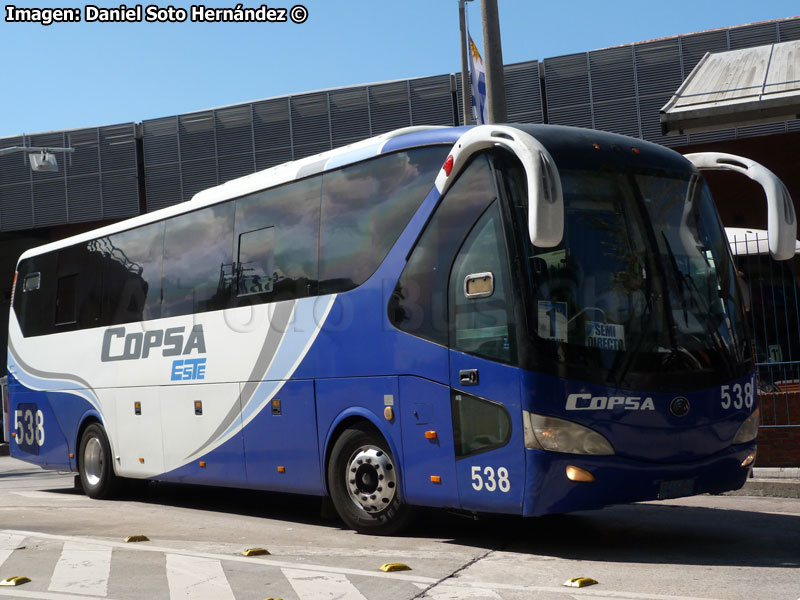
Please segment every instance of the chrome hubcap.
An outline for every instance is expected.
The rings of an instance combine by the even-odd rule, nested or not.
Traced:
[[[83,461],[83,467],[87,482],[93,486],[97,485],[101,480],[103,469],[104,459],[102,446],[97,438],[93,437],[87,443],[84,450]]]
[[[375,513],[385,509],[390,505],[396,493],[396,486],[397,482],[396,471],[389,455],[379,448],[374,446],[364,446],[355,451],[348,462],[348,469],[345,475],[347,479],[347,487],[350,497],[355,504],[367,512]]]

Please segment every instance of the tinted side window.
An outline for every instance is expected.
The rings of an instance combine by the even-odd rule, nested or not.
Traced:
[[[349,290],[363,283],[374,273],[433,186],[435,178],[447,155],[448,147],[436,146],[395,153],[338,170],[323,175],[321,222],[320,295]]]
[[[78,276],[77,273],[59,277],[57,283],[55,326],[69,325],[74,326],[77,324],[77,309]]]
[[[103,321],[105,325],[118,324],[158,318],[161,316],[161,275],[164,234],[164,223],[156,223],[92,241],[97,252],[101,252],[104,257],[104,266]]]
[[[52,332],[55,313],[56,277],[56,252],[25,259],[19,264],[18,271],[17,285],[14,297],[14,310],[17,316],[23,335],[27,337],[47,334]],[[35,279],[38,272],[38,287],[25,291],[24,284],[27,278]]]
[[[449,273],[455,255],[465,236],[480,215],[497,196],[492,173],[486,155],[481,155],[474,159],[446,194],[421,236],[396,286],[389,304],[389,319],[400,329],[443,345],[448,344],[447,294]]]
[[[228,306],[231,291],[233,262],[233,227],[234,203],[228,202],[175,217],[166,221],[162,275],[162,299],[161,318],[222,309]]]
[[[509,324],[513,315],[505,246],[499,208],[496,201],[483,215],[467,238],[454,263],[450,284],[450,316],[452,323],[451,347],[461,351],[482,356],[489,359],[510,362],[512,357],[514,327]]]
[[[93,250],[91,242],[68,247],[58,250],[55,319],[56,330],[89,328],[101,325],[102,275],[102,255]]]
[[[511,421],[506,409],[500,404],[459,392],[452,392],[452,412],[455,452],[457,458],[460,458],[501,447],[509,442],[511,430]]]
[[[278,301],[310,296],[316,294],[321,176],[305,180],[255,194],[236,201],[235,236],[237,246],[236,305]]]

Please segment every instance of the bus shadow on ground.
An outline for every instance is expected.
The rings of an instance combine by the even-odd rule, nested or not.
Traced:
[[[510,516],[484,515],[478,517],[436,509],[421,510],[418,518],[401,536],[441,540],[445,543],[526,555],[533,555],[573,560],[627,563],[800,568],[800,516],[750,511],[651,503],[607,507],[602,510],[524,519]],[[324,508],[319,497],[260,491],[155,482],[125,491],[120,499],[143,503],[261,518],[338,529],[345,528],[331,507]],[[83,493],[69,487],[45,491],[67,494]]]
[[[702,507],[661,504],[635,504],[609,507],[602,510],[526,519],[503,517],[490,517],[476,525],[474,532],[493,536],[498,543],[497,549],[507,552],[585,561],[654,564],[799,568],[800,561],[800,516]],[[462,535],[453,537],[453,542],[460,544],[468,543]],[[439,535],[446,535],[446,531],[440,528]]]

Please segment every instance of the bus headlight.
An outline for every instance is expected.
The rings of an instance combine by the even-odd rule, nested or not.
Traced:
[[[523,411],[524,435],[526,448],[573,454],[596,455],[613,455],[615,451],[610,443],[603,435],[589,428],[567,420]]]
[[[742,424],[738,430],[732,442],[734,445],[746,443],[754,440],[757,436],[760,420],[760,409],[758,407]]]

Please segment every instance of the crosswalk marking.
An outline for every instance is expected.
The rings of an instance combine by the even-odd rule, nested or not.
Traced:
[[[395,579],[413,583],[423,583],[427,585],[436,583],[438,579],[416,575],[406,572],[395,573],[391,572],[386,573],[378,570],[377,565],[375,570],[358,569],[281,561],[271,556],[252,558],[232,555],[193,551],[147,544],[129,544],[109,540],[91,539],[91,543],[112,548],[118,548],[136,552],[148,552],[181,555],[188,557],[207,558],[219,561],[245,563],[251,565],[259,565],[264,567],[295,568],[321,572],[360,576],[381,579]],[[0,534],[5,533],[28,536],[33,538],[60,541],[85,541],[87,538],[17,530],[1,530]]]
[[[28,591],[15,587],[7,589],[0,588],[0,597],[10,597],[16,600],[28,599],[35,600],[95,600],[94,596],[79,595],[51,592],[39,591]],[[110,597],[104,600],[111,600]]]
[[[298,597],[304,600],[367,600],[350,581],[342,574],[286,568],[280,569],[288,580]]]
[[[22,542],[25,538],[25,536],[0,532],[0,567]]]
[[[63,544],[63,549],[53,573],[49,587],[49,591],[74,593],[95,596],[106,596],[111,562],[112,548],[100,545],[82,542],[68,541]]]
[[[174,554],[166,554],[166,568],[171,600],[183,599],[200,600],[235,600],[234,596],[223,570],[221,562],[217,560]]]

